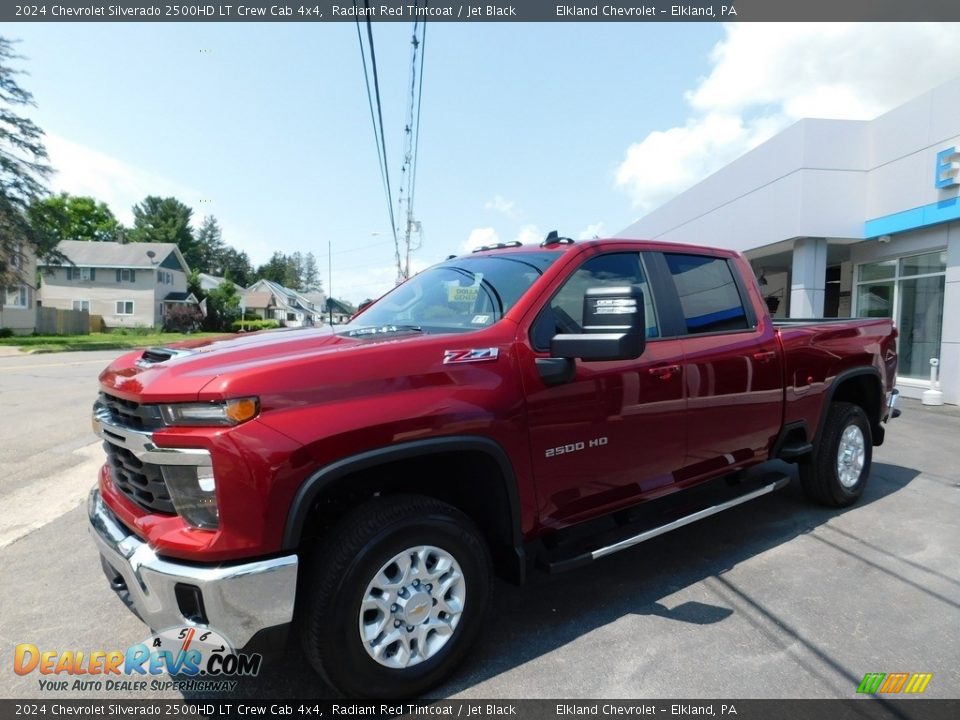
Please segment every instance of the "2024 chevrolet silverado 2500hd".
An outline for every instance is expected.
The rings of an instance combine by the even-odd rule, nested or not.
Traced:
[[[89,500],[90,527],[112,584],[154,630],[185,624],[214,628],[240,648],[293,628],[312,664],[330,685],[347,695],[407,696],[434,686],[461,659],[481,629],[493,571],[519,583],[533,566],[552,572],[577,566],[776,489],[788,481],[783,472],[751,479],[745,469],[776,458],[798,463],[803,490],[825,506],[847,506],[861,495],[887,419],[895,415],[896,333],[889,319],[772,322],[748,263],[736,252],[655,242],[602,240],[574,243],[552,237],[539,247],[499,246],[437,264],[393,290],[342,327],[275,331],[134,352],[119,358],[103,372],[93,420],[108,457]]]

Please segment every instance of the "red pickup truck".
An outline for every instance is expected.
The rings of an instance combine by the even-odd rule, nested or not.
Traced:
[[[789,479],[775,459],[797,463],[803,489],[814,501],[837,508],[857,501],[869,476],[872,448],[883,441],[886,420],[895,416],[896,332],[889,319],[772,322],[748,262],[736,252],[675,244],[613,239],[574,243],[551,235],[540,247],[500,245],[439,263],[396,288],[341,327],[273,331],[131,352],[103,371],[93,422],[108,455],[88,504],[92,535],[112,586],[154,630],[186,625],[214,628],[238,647],[253,647],[283,637],[292,626],[314,668],[334,689],[351,696],[405,696],[420,693],[439,682],[460,661],[482,628],[493,572],[519,583],[535,568],[551,572],[576,567],[779,488]]]

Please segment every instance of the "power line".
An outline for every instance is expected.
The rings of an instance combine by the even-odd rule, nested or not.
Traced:
[[[397,201],[398,207],[402,212],[406,204],[406,218],[404,238],[404,260],[402,265],[398,264],[398,282],[408,279],[410,272],[410,254],[422,244],[422,226],[414,218],[414,202],[417,148],[419,141],[419,129],[422,101],[424,47],[426,25],[414,21],[411,42],[411,53],[408,121],[404,128],[405,140],[400,190]],[[419,241],[415,248],[412,239],[415,230],[419,236]],[[420,67],[418,73],[418,54]],[[425,0],[424,7],[429,3]]]
[[[417,106],[416,127],[413,148],[413,159],[411,171],[410,190],[408,197],[412,207],[414,201],[416,178],[417,159],[419,144],[421,102],[423,85],[423,67],[425,52],[426,22],[424,22],[421,36],[420,55],[420,68]],[[429,6],[429,0],[426,0],[425,7]]]
[[[378,72],[370,16],[367,11],[366,18],[368,40],[377,110],[375,119],[373,108],[373,97],[371,96],[369,78],[358,16],[356,19],[358,38],[361,52],[365,82],[378,155],[378,159],[387,202],[394,245],[396,260],[399,266],[400,258],[399,241],[392,201],[392,190],[387,159]],[[364,0],[365,7],[369,12],[369,0]],[[354,8],[358,3],[354,0]],[[379,135],[377,130],[379,125]]]

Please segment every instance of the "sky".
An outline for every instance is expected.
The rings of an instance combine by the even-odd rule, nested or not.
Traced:
[[[491,241],[539,242],[551,229],[576,239],[616,234],[638,218],[802,117],[870,119],[957,75],[958,24],[436,23],[427,24],[415,214],[423,228],[423,245],[414,255],[414,270]],[[51,188],[104,200],[123,223],[132,223],[131,207],[148,195],[175,196],[194,209],[195,226],[208,213],[217,216],[227,241],[261,265],[275,250],[316,254],[326,290],[354,303],[392,288],[396,274],[390,223],[379,170],[355,24],[349,23],[20,23],[6,25],[2,35],[19,40],[21,85],[33,93],[37,106],[28,113],[43,129],[55,174]],[[409,88],[411,25],[396,23],[373,24],[390,170],[395,192],[400,172]]]

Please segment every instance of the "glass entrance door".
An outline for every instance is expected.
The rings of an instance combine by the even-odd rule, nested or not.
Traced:
[[[899,333],[898,347],[899,361],[898,376],[923,380],[929,377],[929,359],[939,357],[942,326],[946,260],[946,251],[930,253],[862,265],[858,267],[857,286],[857,316],[862,317],[895,317]]]

